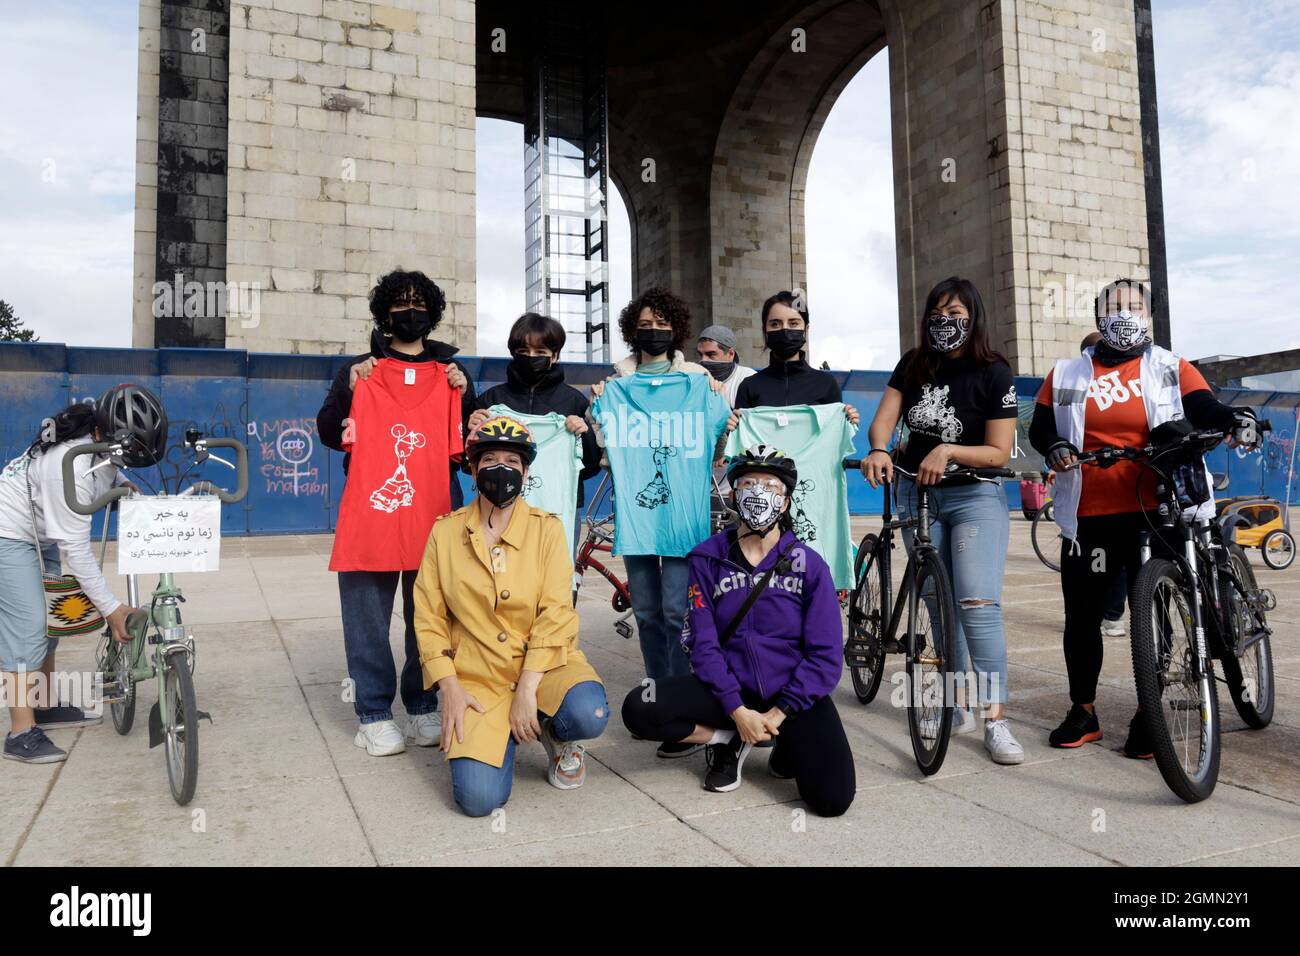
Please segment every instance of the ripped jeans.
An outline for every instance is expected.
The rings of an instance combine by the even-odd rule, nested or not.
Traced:
[[[1009,543],[1009,511],[1006,498],[999,484],[979,483],[930,488],[931,540],[947,568],[952,580],[957,610],[957,629],[955,671],[964,675],[973,663],[980,702],[987,706],[1006,703],[1008,678],[1006,642],[1001,599],[1006,556]],[[897,512],[903,518],[915,518],[918,496],[915,484],[901,475],[897,477]],[[902,532],[909,554],[914,540],[911,528]]]

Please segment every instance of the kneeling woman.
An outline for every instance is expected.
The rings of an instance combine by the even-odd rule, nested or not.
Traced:
[[[426,689],[437,682],[443,707],[441,748],[450,758],[454,800],[468,816],[483,816],[504,805],[511,793],[516,745],[540,740],[548,754],[548,781],[558,789],[576,789],[585,781],[584,751],[577,741],[599,737],[609,718],[603,684],[578,648],[578,616],[571,601],[572,563],[562,520],[530,506],[519,497],[537,450],[525,425],[503,416],[487,420],[467,439],[466,454],[479,494],[470,504],[435,521],[415,585],[415,625]]]
[[[724,793],[740,786],[742,765],[754,745],[775,739],[768,770],[776,777],[795,779],[800,797],[820,816],[837,816],[845,812],[855,796],[855,772],[850,748],[830,694],[839,682],[842,664],[841,618],[836,592],[825,560],[793,535],[788,509],[790,495],[797,483],[796,463],[777,450],[760,445],[739,456],[727,471],[742,524],[706,539],[690,553],[688,611],[682,639],[693,674],[662,679],[633,689],[625,699],[621,713],[629,732],[645,739],[707,746],[706,790]]]

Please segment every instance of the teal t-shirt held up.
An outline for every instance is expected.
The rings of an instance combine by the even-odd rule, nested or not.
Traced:
[[[794,534],[818,552],[829,566],[837,589],[853,588],[853,554],[847,500],[847,484],[841,461],[854,452],[853,437],[858,428],[847,420],[842,402],[829,404],[782,407],[758,407],[745,409],[739,414],[740,426],[727,438],[726,455],[733,458],[756,444],[766,444],[782,450],[795,461],[799,480],[791,499],[790,509]]]
[[[615,485],[615,555],[656,555],[682,558],[710,534],[710,500],[713,453],[731,412],[726,398],[712,390],[708,375],[671,372],[660,374],[636,374],[610,380],[592,404],[590,413],[597,423]]]
[[[498,403],[487,409],[491,415],[504,415],[514,418],[530,429],[537,448],[536,458],[530,467],[522,496],[529,505],[558,515],[564,523],[568,542],[573,543],[576,518],[577,487],[582,463],[581,439],[565,427],[566,416],[553,412],[540,415],[522,413]]]

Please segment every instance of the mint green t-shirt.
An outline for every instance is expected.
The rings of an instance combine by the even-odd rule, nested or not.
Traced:
[[[568,431],[565,426],[566,416],[553,412],[541,415],[522,413],[498,403],[487,409],[491,415],[504,415],[514,418],[530,429],[537,448],[537,455],[529,470],[522,497],[531,506],[558,515],[564,523],[567,539],[572,547],[576,517],[577,488],[582,462],[581,437]]]
[[[847,482],[841,461],[854,452],[853,437],[857,429],[846,417],[844,403],[779,407],[757,407],[741,410],[738,427],[728,438],[725,453],[730,459],[753,445],[766,444],[781,450],[796,462],[799,480],[791,499],[790,510],[795,535],[816,550],[829,565],[836,589],[853,587],[853,552],[847,500]]]

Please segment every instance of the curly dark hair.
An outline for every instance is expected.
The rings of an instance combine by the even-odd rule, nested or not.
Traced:
[[[380,278],[370,294],[370,310],[376,323],[382,330],[386,328],[388,311],[391,306],[408,298],[418,298],[423,301],[430,314],[432,326],[436,328],[445,312],[446,300],[443,291],[423,273],[418,271],[405,271],[400,267]]]
[[[648,307],[652,313],[669,321],[673,335],[673,341],[668,353],[670,359],[679,351],[690,334],[690,311],[685,301],[666,288],[655,286],[646,290],[624,307],[619,316],[619,329],[624,340],[639,358],[639,352],[634,341],[637,320],[642,310]]]

